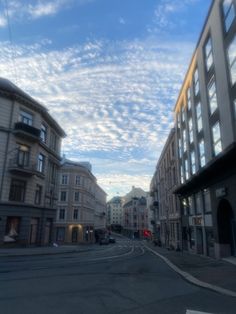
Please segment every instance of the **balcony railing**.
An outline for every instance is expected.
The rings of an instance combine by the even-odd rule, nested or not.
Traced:
[[[32,141],[39,141],[40,139],[40,130],[32,126],[26,124],[22,122],[16,122],[14,128],[13,133],[18,136],[24,138],[25,138]]]
[[[18,175],[29,176],[29,177],[39,173],[37,169],[37,164],[33,163],[35,164],[28,162],[30,163],[21,163],[16,159],[10,159],[9,162],[8,170],[12,173]]]

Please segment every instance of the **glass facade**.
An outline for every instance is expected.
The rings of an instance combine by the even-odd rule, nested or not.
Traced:
[[[232,0],[224,0],[223,3],[224,22],[225,24],[225,30],[227,33],[230,28],[235,17],[235,10],[234,5]]]
[[[195,153],[193,150],[190,155],[191,161],[191,173],[194,174],[196,173],[196,162]]]
[[[231,80],[231,84],[234,85],[236,81],[236,36],[234,36],[234,38],[230,44],[228,48],[228,58],[229,68]]]
[[[198,69],[196,69],[194,75],[194,92],[195,96],[198,95],[199,91],[199,78]]]
[[[202,122],[202,115],[201,104],[199,101],[196,107],[196,111],[197,123],[197,127],[199,133],[201,131],[203,127]]]
[[[211,38],[209,37],[207,42],[205,46],[205,62],[207,71],[209,71],[213,64],[213,60],[212,43]]]
[[[189,140],[190,144],[193,143],[193,123],[192,118],[189,118],[188,124],[189,132]]]
[[[213,146],[214,154],[215,156],[219,154],[222,150],[221,136],[220,127],[219,121],[215,123],[212,127]]]
[[[213,76],[208,86],[208,94],[210,110],[210,114],[212,114],[217,110],[218,106],[217,102],[216,87],[215,80],[214,76]]]
[[[201,139],[200,143],[199,141],[199,151],[200,165],[201,167],[205,166],[206,162],[205,157],[205,146],[204,139]]]

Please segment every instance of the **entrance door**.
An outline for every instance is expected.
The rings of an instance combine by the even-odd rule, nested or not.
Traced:
[[[236,227],[232,208],[231,208],[230,204],[227,200],[223,199],[224,200],[221,200],[218,208],[217,217],[218,227],[219,243],[223,245],[228,245],[230,248],[230,252],[228,252],[232,255],[236,255],[236,236],[235,238],[236,232]]]
[[[78,241],[78,228],[77,227],[73,227],[72,232],[72,242],[75,243]]]

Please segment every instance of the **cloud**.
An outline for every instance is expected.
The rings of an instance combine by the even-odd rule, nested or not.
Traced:
[[[46,39],[31,45],[13,46],[17,75],[17,80],[13,69],[12,62],[10,57],[12,49],[7,42],[0,42],[0,68],[1,76],[9,78],[25,91],[45,105],[53,116],[68,134],[63,144],[63,150],[67,158],[91,161],[96,174],[102,182],[112,181],[116,178],[124,178],[113,188],[122,191],[126,185],[122,182],[126,180],[128,186],[134,185],[148,188],[148,181],[154,171],[157,159],[173,124],[173,108],[187,66],[186,59],[190,59],[192,45],[187,43],[169,42],[159,43],[150,39],[143,41],[136,40],[131,42],[89,41],[82,45],[77,45],[61,50],[50,50],[52,43]],[[104,187],[110,190],[110,185],[106,183]]]
[[[7,0],[9,1],[2,4],[2,11],[4,12],[4,16],[0,17],[0,27],[6,27],[7,23],[6,16],[8,14],[11,23],[25,23],[25,21],[30,21],[48,16],[53,16],[57,14],[62,11],[69,9],[75,6],[85,5],[92,2],[97,0],[50,0],[52,1],[46,0],[34,0],[36,1],[28,0],[23,1],[15,0]]]
[[[127,24],[126,23],[125,20],[121,17],[119,19],[119,23],[123,25]]]
[[[184,12],[189,9],[193,5],[200,1],[198,0],[160,0],[158,4],[155,9],[153,23],[153,25],[149,26],[148,27],[148,31],[151,33],[157,32],[158,33],[165,31],[169,32],[170,31],[176,27],[176,25],[181,26],[179,25],[184,24]],[[179,12],[180,13],[182,13],[180,18]]]

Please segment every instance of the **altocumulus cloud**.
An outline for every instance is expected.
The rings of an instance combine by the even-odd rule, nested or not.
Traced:
[[[68,136],[63,145],[63,150],[68,158],[89,160],[93,162],[94,169],[102,185],[107,191],[111,191],[111,186],[109,182],[117,181],[114,177],[124,179],[129,187],[135,184],[148,189],[148,185],[157,160],[173,122],[173,108],[184,73],[193,47],[187,43],[159,43],[151,39],[145,41],[121,42],[93,41],[67,48],[61,51],[50,50],[50,41],[45,40],[34,45],[29,46],[23,45],[13,47],[17,66],[18,81],[13,71],[8,71],[11,67],[9,57],[11,53],[8,43],[0,43],[0,71],[2,76],[7,77],[46,106],[66,131]],[[105,168],[103,160],[104,155],[110,161]],[[132,174],[126,175],[128,167]],[[140,164],[139,160],[146,160]],[[125,185],[121,183],[120,188]]]

